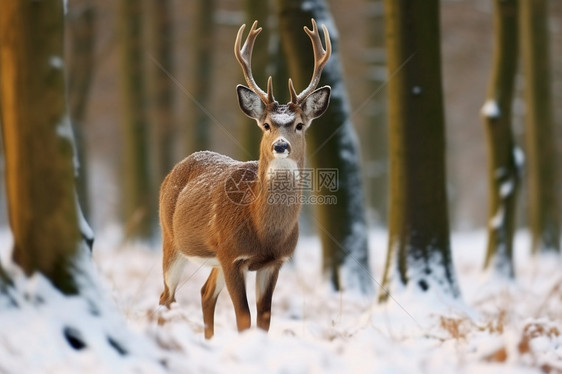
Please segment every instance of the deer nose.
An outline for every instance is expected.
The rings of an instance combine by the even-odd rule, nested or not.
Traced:
[[[280,154],[287,154],[287,156],[290,152],[290,146],[288,142],[281,140],[273,144],[273,149],[275,153]]]

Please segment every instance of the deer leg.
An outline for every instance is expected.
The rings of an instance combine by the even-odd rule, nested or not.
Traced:
[[[240,261],[239,261],[225,265],[221,263],[225,279],[225,283],[233,303],[236,317],[238,331],[242,331],[250,328],[251,324],[251,317],[246,294],[245,277],[247,269],[241,265]]]
[[[216,267],[212,269],[208,279],[201,289],[201,295],[203,316],[205,336],[206,339],[210,339],[214,334],[214,316],[217,299],[225,284],[224,280],[224,276],[221,268]]]
[[[168,241],[164,239],[163,246],[163,267],[164,289],[160,297],[159,304],[170,308],[170,304],[175,301],[175,292],[180,279],[186,260],[178,253],[172,249],[172,244]]]
[[[268,332],[270,326],[272,298],[278,277],[280,266],[274,265],[257,270],[256,277],[256,289],[257,311],[257,323],[258,327]]]

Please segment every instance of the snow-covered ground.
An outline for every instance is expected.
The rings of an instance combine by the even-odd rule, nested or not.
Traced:
[[[407,289],[396,294],[383,306],[355,295],[330,291],[320,275],[320,244],[315,237],[301,237],[294,259],[283,267],[274,296],[272,323],[269,335],[255,329],[242,334],[236,332],[234,314],[228,294],[225,290],[218,299],[215,321],[215,337],[210,341],[204,340],[199,291],[210,270],[189,264],[186,268],[176,296],[178,302],[168,311],[156,307],[162,287],[159,249],[119,243],[115,235],[101,234],[96,243],[94,258],[108,295],[118,307],[105,306],[100,314],[111,315],[110,323],[100,324],[85,311],[88,307],[75,300],[70,303],[57,296],[40,277],[19,287],[48,298],[46,302],[18,309],[8,308],[0,311],[0,373],[79,373],[99,372],[172,373],[473,373],[562,373],[562,260],[558,257],[531,258],[528,253],[529,243],[528,235],[519,232],[516,239],[517,282],[509,282],[481,273],[481,266],[484,258],[485,232],[453,234],[454,260],[463,298],[463,302],[453,302],[445,297],[423,294]],[[373,231],[370,236],[373,282],[380,281],[386,248],[386,234],[382,231]],[[53,337],[69,319],[80,327],[73,333],[86,343],[85,349],[73,350],[64,339]],[[99,339],[99,329],[106,329],[106,335],[113,335],[111,347],[119,346],[116,353],[91,340]],[[1,234],[2,262],[6,263],[10,236]],[[254,275],[249,272],[248,291],[250,305],[254,304]]]

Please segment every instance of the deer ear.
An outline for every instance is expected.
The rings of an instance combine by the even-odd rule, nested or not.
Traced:
[[[331,87],[329,86],[325,86],[316,90],[306,97],[301,105],[302,110],[308,118],[313,119],[321,116],[325,112],[328,107],[330,99]]]
[[[239,105],[242,111],[249,117],[258,120],[261,118],[265,110],[265,105],[260,98],[255,92],[251,90],[247,87],[242,85],[238,85],[237,90]]]

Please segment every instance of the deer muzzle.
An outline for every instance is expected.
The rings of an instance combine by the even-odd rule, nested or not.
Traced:
[[[275,158],[285,158],[289,156],[291,149],[290,143],[284,139],[280,138],[273,143],[272,146],[273,153]]]

